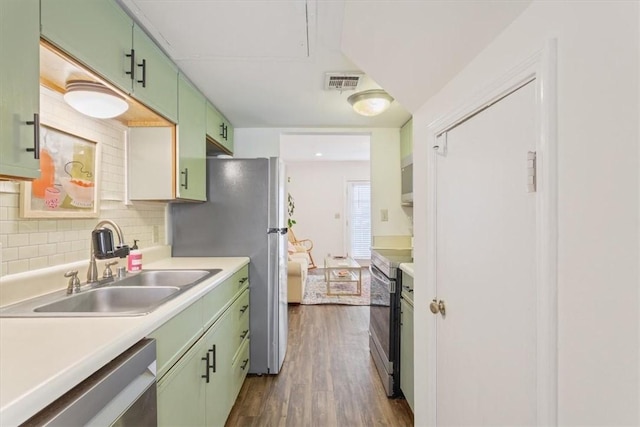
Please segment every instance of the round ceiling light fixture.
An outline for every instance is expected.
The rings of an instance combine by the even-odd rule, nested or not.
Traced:
[[[129,106],[125,99],[110,89],[98,82],[82,80],[69,80],[66,85],[66,92],[63,97],[66,103],[81,113],[91,117],[105,119],[115,117],[127,111]]]
[[[388,93],[381,89],[373,89],[356,93],[348,97],[348,101],[356,112],[365,116],[374,116],[383,112],[389,108],[394,99]]]

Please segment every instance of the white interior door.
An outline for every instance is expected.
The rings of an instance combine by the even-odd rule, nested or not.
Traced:
[[[536,112],[535,84],[531,82],[450,130],[437,140],[441,147],[436,158],[436,278],[437,298],[445,303],[446,315],[437,314],[436,329],[437,398],[436,418],[438,426],[520,426],[536,424],[536,193],[527,191],[527,154],[535,149],[535,132]]]

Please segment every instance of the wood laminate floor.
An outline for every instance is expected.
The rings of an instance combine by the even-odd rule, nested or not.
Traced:
[[[248,376],[225,425],[230,427],[241,426],[343,426],[347,427],[368,426],[413,426],[413,415],[405,399],[387,399],[368,349],[369,306],[311,305],[291,305],[289,309],[289,325],[288,348],[283,368],[279,375]]]

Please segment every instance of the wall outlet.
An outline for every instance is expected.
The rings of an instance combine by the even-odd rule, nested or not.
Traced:
[[[159,237],[159,228],[157,225],[155,225],[153,226],[152,227],[151,239],[151,243],[158,243]]]
[[[388,222],[389,218],[388,217],[388,209],[381,209],[380,214],[381,212],[381,222]]]

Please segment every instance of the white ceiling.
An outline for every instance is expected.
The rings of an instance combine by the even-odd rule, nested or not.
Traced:
[[[528,2],[483,0],[435,1],[429,0],[397,1],[293,0],[118,0],[160,45],[184,72],[232,123],[236,127],[399,127],[410,118],[409,110],[414,111],[465,65],[521,11]],[[346,100],[353,91],[324,91],[325,72],[367,71],[367,66],[378,71],[383,63],[388,71],[378,72],[377,83],[366,73],[357,91],[381,87],[378,83],[385,82],[387,91],[398,99],[387,112],[372,118],[356,115]],[[343,50],[359,60],[360,69],[343,54]],[[355,52],[363,45],[367,45],[367,53]]]
[[[286,162],[327,161],[369,161],[370,157],[370,134],[283,134],[280,138],[280,157]],[[320,152],[320,156],[316,155]]]
[[[409,1],[400,0],[396,1],[347,1],[345,8],[341,50],[361,68],[365,70],[404,106],[411,111],[416,111],[432,96],[436,94],[513,21],[520,14],[529,6],[532,0],[425,0]]]

